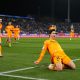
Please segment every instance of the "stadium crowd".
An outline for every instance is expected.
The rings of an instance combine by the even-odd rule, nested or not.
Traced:
[[[38,34],[42,33],[43,34],[47,34],[48,28],[50,25],[55,24],[57,28],[57,32],[62,33],[62,32],[65,33],[69,33],[70,32],[70,28],[71,24],[73,24],[75,32],[76,33],[80,33],[80,23],[70,23],[70,24],[63,22],[54,23],[54,21],[51,22],[47,20],[43,19],[27,18],[24,17],[24,18],[21,17],[17,18],[13,16],[14,17],[5,16],[1,16],[2,20],[3,20],[2,25],[3,23],[3,27],[2,31],[4,31],[5,27],[9,21],[12,22],[12,23],[14,26],[19,25],[21,29],[21,33],[32,34],[36,34],[34,33]]]

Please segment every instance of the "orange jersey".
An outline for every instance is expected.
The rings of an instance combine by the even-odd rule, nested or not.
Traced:
[[[5,32],[9,32],[13,31],[14,27],[13,25],[8,25],[9,26],[6,26],[5,30],[7,31]]]
[[[40,56],[38,59],[39,63],[40,62],[45,54],[45,53],[47,49],[49,53],[51,57],[51,58],[57,56],[62,57],[66,55],[63,50],[59,44],[56,40],[54,40],[48,39],[50,40],[46,40],[44,43]]]
[[[0,31],[2,28],[2,24],[0,22]]]
[[[12,32],[14,28],[14,26],[12,25],[8,25],[9,26],[6,26],[5,30],[7,33],[7,35],[10,39],[12,36]]]
[[[70,37],[74,37],[75,35],[75,33],[74,32],[70,32]]]
[[[13,32],[17,34],[21,33],[20,32],[20,28],[14,28]]]
[[[17,38],[19,37],[20,29],[21,28],[14,28],[13,33],[14,31],[14,37]]]

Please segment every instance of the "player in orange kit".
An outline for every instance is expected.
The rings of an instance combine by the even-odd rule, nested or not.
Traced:
[[[14,29],[14,27],[11,22],[9,22],[5,29],[5,30],[7,34],[7,42],[9,45],[10,48],[11,46],[11,44],[12,32]]]
[[[1,45],[2,41],[1,42],[2,39],[2,32],[1,34],[2,26],[2,19],[0,19],[0,57],[4,56],[2,54],[2,43]]]
[[[2,24],[2,19],[0,19],[0,32],[1,34]]]
[[[20,36],[20,30],[19,25],[16,25],[16,26],[13,31],[14,33],[14,37],[15,41],[18,40],[19,40]]]
[[[56,34],[57,33],[53,30],[50,30],[49,39],[44,41],[44,44],[42,50],[38,59],[33,63],[38,64],[39,64],[43,58],[45,54],[45,53],[47,49],[51,57],[51,64],[47,67],[51,70],[53,70],[60,71],[64,69],[64,67],[62,66],[66,65],[70,68],[73,69],[77,68],[76,67],[74,63],[65,53],[58,42],[55,40]]]
[[[70,40],[73,40],[71,39],[75,37],[74,29],[73,25],[71,25],[70,37]]]

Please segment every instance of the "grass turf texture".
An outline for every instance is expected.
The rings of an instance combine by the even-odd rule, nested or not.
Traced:
[[[44,40],[48,38],[22,38],[18,41],[17,42],[16,44],[14,41],[14,39],[12,39],[12,47],[8,47],[8,44],[7,46],[5,38],[2,38],[2,49],[3,57],[0,57],[0,72],[2,72],[18,69],[30,67],[32,67],[37,66],[34,63],[34,62],[39,56],[41,49],[43,45]],[[52,80],[80,80],[80,61],[76,61],[75,63],[77,67],[77,69],[75,70],[69,70],[69,69],[58,72],[54,71],[51,71],[47,69],[47,65],[50,63],[50,59],[49,59],[50,57],[47,51],[46,53],[43,60],[42,61],[38,66],[40,66],[32,69],[19,71],[18,71],[10,73],[7,74],[11,75],[20,76],[28,77],[37,78],[37,79],[38,80],[38,78]],[[73,59],[78,58],[80,57],[80,38],[75,38],[71,40],[68,39],[70,38],[57,38],[57,40],[61,45],[64,50],[68,56],[69,56]],[[28,79],[17,78],[5,76],[1,76],[0,74],[0,80],[15,80],[13,79],[18,80],[34,80],[32,79],[26,78]]]

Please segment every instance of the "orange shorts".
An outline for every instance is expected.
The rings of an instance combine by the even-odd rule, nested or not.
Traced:
[[[14,38],[18,38],[19,36],[19,34],[14,34]]]
[[[12,37],[12,33],[7,33],[7,37],[10,38]]]
[[[51,58],[51,63],[54,64],[61,62],[62,63],[67,65],[71,60],[67,55],[63,56],[65,57],[57,56]]]
[[[71,60],[66,54],[62,59],[62,63],[64,64],[68,64]]]
[[[70,37],[74,37],[75,36],[73,32],[71,35],[70,33]]]

